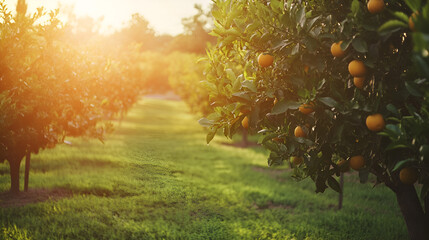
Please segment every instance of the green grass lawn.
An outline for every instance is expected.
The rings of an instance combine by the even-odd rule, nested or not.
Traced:
[[[183,102],[147,99],[137,104],[104,144],[92,139],[68,139],[73,145],[62,145],[33,156],[30,177],[30,190],[35,191],[51,191],[53,196],[50,200],[18,206],[0,208],[0,239],[213,239],[371,239],[407,239],[406,228],[393,193],[382,185],[373,188],[371,184],[359,184],[356,173],[347,174],[345,178],[344,209],[336,210],[338,194],[330,190],[322,194],[316,194],[314,184],[309,180],[297,182],[290,178],[291,172],[285,167],[275,169],[266,167],[267,152],[259,148],[242,149],[220,144],[226,140],[218,136],[210,146],[205,144],[205,134],[194,116],[189,114]],[[10,186],[8,164],[0,164],[0,192],[7,192]],[[59,196],[54,197],[54,192],[60,192]]]

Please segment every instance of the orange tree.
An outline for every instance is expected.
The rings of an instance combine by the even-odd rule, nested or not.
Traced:
[[[336,178],[347,164],[358,172],[361,182],[367,181],[369,173],[375,175],[378,184],[383,183],[395,193],[406,223],[411,239],[427,239],[429,222],[429,114],[428,110],[429,44],[429,3],[417,0],[395,1],[372,0],[368,1],[354,0],[338,1],[264,0],[254,1],[246,0],[232,1],[217,0],[212,14],[215,18],[213,34],[218,37],[217,45],[208,54],[209,66],[206,79],[210,84],[210,100],[213,106],[212,113],[199,122],[212,130],[207,137],[208,143],[220,129],[230,138],[239,128],[244,117],[249,118],[249,130],[263,134],[262,144],[271,152],[268,159],[268,165],[281,164],[288,159],[303,159],[294,164],[294,178],[299,179],[310,177],[315,183],[317,192],[323,192],[329,187],[341,191]],[[237,77],[229,72],[239,65],[242,73]],[[414,183],[421,183],[421,192],[417,194]],[[299,134],[294,135],[295,128]],[[251,110],[243,112],[243,108]]]
[[[15,193],[19,192],[19,171],[22,158],[27,154],[36,153],[41,149],[54,146],[63,142],[66,136],[80,136],[84,135],[96,137],[102,140],[105,132],[112,128],[110,123],[104,120],[112,119],[115,115],[123,113],[130,105],[136,101],[139,93],[138,78],[140,74],[136,73],[134,68],[129,67],[126,61],[120,58],[106,61],[104,56],[91,54],[88,50],[74,48],[61,40],[61,28],[55,12],[50,12],[50,20],[43,25],[35,24],[44,14],[42,8],[32,16],[26,16],[26,2],[20,0],[17,9],[17,16],[12,16],[8,11],[4,2],[0,0],[0,108],[2,112],[0,119],[0,162],[6,161],[10,164],[11,186],[11,192]]]
[[[180,96],[183,101],[186,102],[192,112],[200,114],[205,114],[209,113],[210,109],[208,95],[208,90],[200,83],[203,81],[204,77],[203,73],[206,66],[203,62],[197,61],[202,57],[196,54],[188,53],[175,52],[167,55],[168,63],[168,80],[171,87],[176,94]]]

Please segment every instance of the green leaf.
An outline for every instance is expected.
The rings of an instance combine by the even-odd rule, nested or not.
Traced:
[[[387,129],[385,130],[388,130],[394,133],[398,136],[401,135],[401,131],[398,125],[392,124],[387,124],[385,128]]]
[[[393,12],[393,15],[398,18],[398,19],[403,21],[404,23],[408,24],[409,19],[408,15],[402,12],[396,11],[397,12]]]
[[[378,28],[378,32],[382,35],[386,35],[389,33],[394,32],[400,29],[401,28],[407,28],[408,26],[407,24],[399,20],[393,19],[395,20],[390,20],[386,22],[381,26]]]
[[[255,85],[253,80],[244,80],[242,83],[242,85],[243,87],[248,89],[253,92],[257,92],[257,89]]]
[[[208,145],[213,139],[216,134],[216,133],[218,129],[217,128],[214,130],[211,131],[207,134],[206,141]]]
[[[260,129],[257,133],[259,134],[263,134],[268,133],[273,131],[269,129],[263,129],[261,131]]]
[[[305,13],[305,9],[303,6],[299,11],[296,16],[296,18],[297,24],[298,22],[300,26],[303,27],[305,23],[306,19]]]
[[[232,69],[226,69],[225,72],[226,70],[227,77],[230,81],[231,79],[231,82],[234,82],[236,80],[236,76]]]
[[[393,169],[392,170],[392,171],[396,171],[403,168],[404,166],[416,161],[416,160],[412,158],[407,158],[409,159],[402,160],[396,163]]]
[[[332,108],[333,107],[337,106],[338,103],[333,99],[330,97],[321,97],[323,98],[319,98],[318,100],[327,106]]]
[[[398,116],[399,114],[399,113],[396,107],[392,104],[388,104],[386,107],[387,110],[394,114]]]
[[[360,2],[357,0],[353,0],[352,4],[351,5],[351,11],[353,16],[357,16],[358,13],[360,9]]]
[[[363,53],[368,52],[368,47],[366,42],[361,38],[355,38],[354,40],[353,38],[352,44],[353,48],[357,51]]]
[[[418,97],[422,97],[423,95],[420,91],[418,86],[416,86],[418,85],[412,82],[405,82],[405,85],[409,93],[414,96]]]
[[[279,0],[271,0],[270,3],[271,8],[274,12],[279,13],[281,12],[281,9],[283,5]]]
[[[387,146],[385,150],[388,151],[396,149],[410,148],[411,147],[404,144],[396,143],[393,142],[391,143]]]
[[[209,127],[213,126],[214,123],[215,122],[206,118],[201,118],[198,122],[201,126],[205,127]]]
[[[234,93],[231,95],[241,100],[244,100],[246,102],[250,102],[251,100],[251,98],[248,92],[236,92],[238,93]]]
[[[429,182],[427,182],[423,184],[420,194],[420,197],[422,200],[425,199],[426,196],[429,192]]]
[[[300,103],[291,101],[287,101],[284,99],[282,100],[280,100],[273,108],[271,114],[281,114],[286,112],[287,110],[292,109],[298,109],[300,105]]]
[[[259,142],[263,144],[264,144],[268,141],[269,141],[278,136],[278,134],[276,133],[273,133],[269,134],[263,137],[263,139]]]
[[[327,180],[327,182],[329,186],[330,187],[337,192],[340,193],[342,192],[342,190],[339,183],[338,182],[334,177],[330,176]]]
[[[414,12],[418,11],[421,5],[421,1],[419,0],[405,0],[405,2],[412,11]]]
[[[314,142],[306,138],[299,137],[295,137],[296,142],[304,144],[308,146],[313,146],[314,144]]]
[[[349,40],[343,41],[340,46],[343,51],[344,51],[348,48],[351,43],[352,43],[353,39],[351,39]]]

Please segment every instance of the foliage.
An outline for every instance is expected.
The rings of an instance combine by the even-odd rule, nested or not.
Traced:
[[[208,92],[201,82],[204,78],[203,72],[206,66],[203,62],[199,61],[199,55],[176,52],[169,55],[168,58],[169,63],[168,67],[169,77],[169,83],[176,94],[180,96],[182,100],[184,100],[191,109],[192,112],[198,113],[207,114],[210,109],[209,105]]]
[[[66,136],[90,136],[103,140],[103,135],[111,129],[111,124],[106,121],[126,111],[137,99],[141,91],[140,72],[136,72],[129,64],[132,60],[132,51],[124,51],[122,55],[111,58],[97,52],[97,48],[77,48],[62,40],[62,31],[60,21],[56,18],[57,12],[49,13],[50,19],[47,24],[36,24],[46,14],[41,7],[33,16],[28,16],[23,12],[18,12],[17,16],[12,16],[3,1],[0,4],[0,16],[2,20],[0,24],[0,50],[1,54],[0,63],[0,107],[2,114],[0,125],[0,162],[7,160],[11,167],[11,178],[20,181],[15,174],[19,172],[19,164],[26,152],[38,153],[41,148],[52,147],[63,142]],[[13,181],[14,191],[18,190],[16,182]]]
[[[215,20],[215,28],[212,33],[218,37],[218,44],[208,55],[211,66],[207,74],[211,102],[216,104],[214,111],[204,122],[212,126],[209,141],[217,130],[223,129],[225,135],[231,137],[237,130],[244,115],[239,113],[243,107],[250,109],[250,126],[253,131],[259,131],[265,135],[261,143],[272,152],[268,160],[269,165],[281,164],[292,156],[304,156],[304,164],[295,168],[294,177],[298,179],[309,177],[316,183],[316,192],[323,192],[328,186],[339,192],[338,182],[333,176],[341,174],[336,162],[357,155],[364,155],[365,167],[358,172],[362,181],[366,181],[369,172],[377,176],[377,182],[393,186],[397,180],[397,170],[406,165],[414,166],[419,171],[419,183],[424,184],[421,198],[425,197],[429,188],[429,156],[427,151],[429,118],[427,108],[428,64],[426,35],[429,20],[428,15],[429,4],[422,5],[417,1],[391,1],[381,14],[370,14],[364,3],[358,0],[342,1],[340,5],[331,1],[266,1],[224,1],[218,0],[213,13]],[[355,87],[347,68],[349,62],[356,59],[362,60],[367,68],[366,83],[362,90]],[[380,112],[387,121],[386,129],[379,133],[369,131],[365,124],[366,116]],[[269,53],[275,56],[275,64],[267,69],[257,65],[257,56],[261,53]],[[343,58],[334,58],[330,52],[331,44],[342,41],[341,48],[347,52]],[[296,126],[307,126],[307,138],[298,138],[292,135]],[[408,16],[415,11],[420,12],[415,20],[416,32],[411,32],[408,26]],[[303,103],[313,103],[314,113],[304,114],[297,109]],[[241,68],[241,72],[232,74],[230,69]],[[273,98],[278,98],[278,103],[273,107]],[[283,141],[272,141],[278,137]]]

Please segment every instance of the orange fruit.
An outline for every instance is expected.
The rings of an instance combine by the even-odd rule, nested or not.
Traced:
[[[418,179],[418,173],[416,169],[411,167],[408,167],[401,169],[399,176],[402,183],[411,185],[415,183]]]
[[[357,171],[362,168],[365,164],[365,160],[364,160],[363,156],[359,155],[358,156],[354,156],[350,158],[349,162],[349,166],[353,169]]]
[[[248,129],[249,125],[249,118],[247,116],[242,120],[241,124],[242,123],[243,128]]]
[[[354,77],[353,82],[354,84],[357,88],[362,89],[364,86],[365,77]]]
[[[369,130],[376,132],[380,131],[385,128],[385,123],[384,119],[382,115],[378,113],[371,115],[369,115],[366,119],[366,125]]]
[[[306,134],[300,126],[297,126],[294,131],[295,138],[296,137],[306,137]]]
[[[348,165],[346,160],[342,159],[337,163],[337,165],[340,169],[341,172],[348,172],[350,169],[349,165]]]
[[[314,112],[313,105],[315,105],[311,103],[309,104],[303,104],[299,107],[299,111],[304,114],[306,114],[306,115],[311,113]]]
[[[364,77],[366,74],[366,68],[363,62],[359,60],[354,60],[350,62],[348,66],[349,73],[354,77]]]
[[[271,65],[272,65],[272,64],[274,60],[273,56],[272,56],[268,54],[260,54],[258,58],[258,64],[262,67],[267,67]]]
[[[414,12],[409,18],[408,24],[410,29],[413,31],[415,31],[415,26],[414,21],[416,20],[418,13],[419,12]]]
[[[368,11],[373,14],[375,14],[383,11],[383,10],[385,6],[384,0],[369,0],[367,4]]]
[[[293,156],[291,160],[292,164],[296,166],[297,166],[303,163],[304,160],[303,157],[301,157]]]
[[[342,50],[340,45],[341,45],[343,41],[339,41],[341,42],[333,43],[331,46],[331,54],[335,57],[341,58],[342,57],[345,55],[345,51]]]

